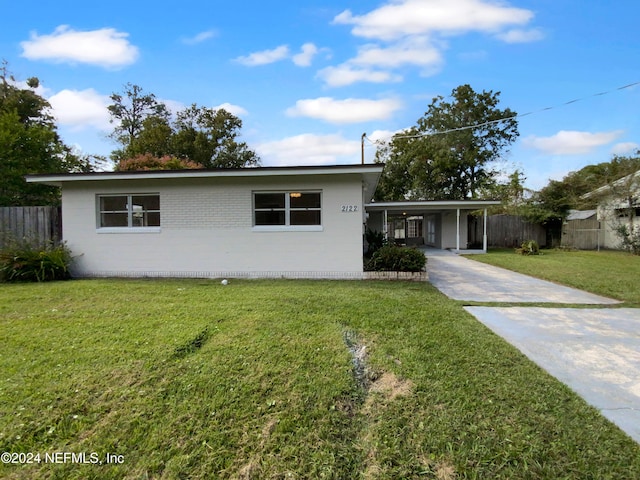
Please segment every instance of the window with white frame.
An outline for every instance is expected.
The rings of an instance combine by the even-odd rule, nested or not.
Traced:
[[[98,228],[133,228],[156,227],[160,227],[160,199],[159,194],[127,194],[123,195],[98,195]]]
[[[254,226],[269,226],[273,227],[282,226],[322,226],[321,203],[321,191],[280,191],[278,192],[254,192]]]

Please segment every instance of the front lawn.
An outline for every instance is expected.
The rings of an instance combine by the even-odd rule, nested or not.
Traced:
[[[226,286],[211,280],[86,280],[44,284],[0,285],[0,452],[12,452],[10,459],[35,462],[25,465],[0,464],[0,477],[12,479],[228,478],[357,479],[431,478],[552,479],[640,479],[640,447],[569,390],[428,284],[396,282],[232,281]]]
[[[542,255],[536,255],[526,256],[517,254],[514,249],[491,249],[487,254],[468,256],[468,258],[580,289],[640,306],[640,256],[635,256],[628,253],[616,251],[574,251],[557,249],[541,250]]]

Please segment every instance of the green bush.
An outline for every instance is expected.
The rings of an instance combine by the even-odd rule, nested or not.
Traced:
[[[366,254],[367,258],[371,258],[375,253],[377,251],[385,245],[387,244],[386,240],[383,233],[378,231],[375,231],[367,227],[365,234],[365,239],[368,246]]]
[[[391,245],[385,245],[376,251],[370,260],[366,263],[365,268],[368,271],[390,271],[413,272],[418,272],[423,271],[426,264],[426,258],[423,252],[414,248],[408,248]]]
[[[68,248],[63,244],[56,245],[52,244],[41,246],[35,246],[27,242],[8,246],[0,251],[0,281],[9,282],[39,282],[70,279],[69,265],[71,261],[71,254]]]
[[[635,255],[640,255],[640,229],[636,228],[632,229],[628,225],[624,224],[616,227],[615,231],[621,241],[621,248],[624,250],[634,254]]]
[[[523,243],[520,248],[517,248],[516,251],[518,254],[525,255],[539,255],[540,251],[538,243],[534,240],[530,240]]]

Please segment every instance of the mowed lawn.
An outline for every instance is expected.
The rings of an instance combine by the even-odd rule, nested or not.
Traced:
[[[468,256],[468,258],[580,289],[608,297],[618,299],[631,304],[626,306],[640,306],[640,256],[618,251],[574,251],[557,249],[541,250],[541,255],[524,256],[516,253],[514,249],[490,249],[488,254]]]
[[[226,287],[213,280],[81,280],[46,284],[0,285],[0,452],[11,452],[15,460],[37,462],[24,465],[0,464],[0,477],[12,479],[228,478],[243,479],[459,479],[640,479],[640,447],[577,396],[467,314],[458,303],[447,299],[428,284],[399,282],[232,281]]]

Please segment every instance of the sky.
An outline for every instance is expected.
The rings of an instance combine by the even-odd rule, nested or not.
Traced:
[[[127,82],[138,85],[176,111],[194,103],[200,106],[226,109],[243,120],[242,139],[259,154],[263,166],[360,164],[363,140],[366,163],[374,160],[377,142],[417,123],[435,96],[449,97],[453,89],[467,83],[476,91],[500,92],[500,106],[519,113],[519,136],[498,165],[507,173],[522,170],[527,188],[536,189],[586,165],[609,161],[613,155],[630,155],[640,148],[640,36],[637,27],[640,5],[636,0],[389,0],[385,1],[335,0],[214,2],[203,0],[183,0],[179,2],[35,0],[27,3],[5,2],[0,11],[0,57],[19,82],[34,76],[42,81],[38,92],[50,101],[62,139],[82,153],[108,156],[118,146],[107,137],[113,129],[107,109],[111,93],[122,93]]]

